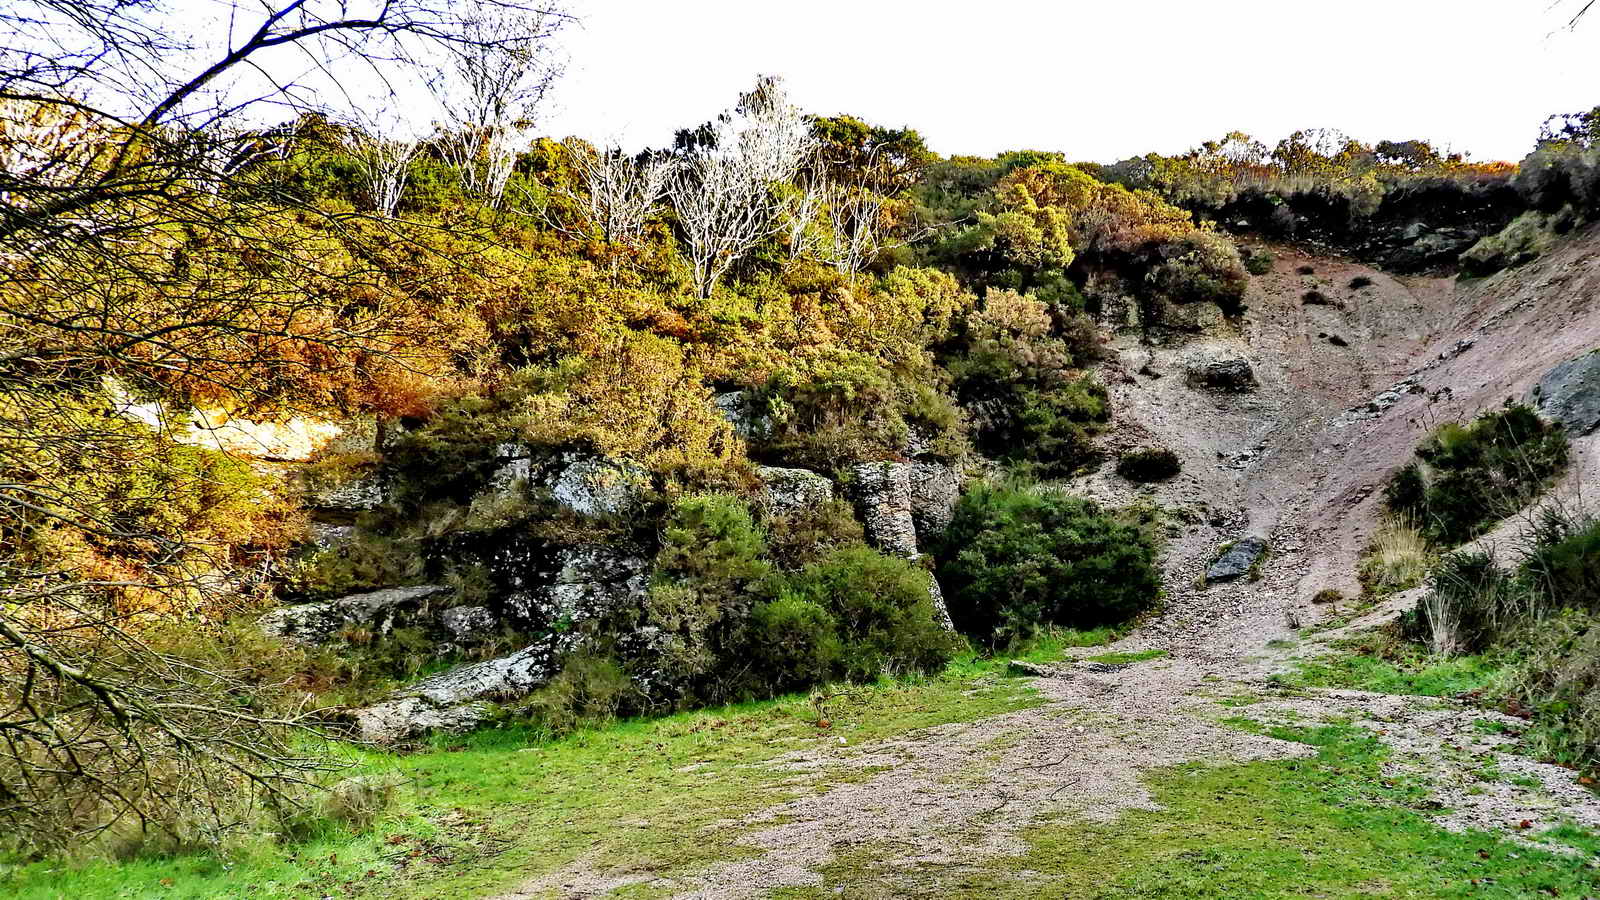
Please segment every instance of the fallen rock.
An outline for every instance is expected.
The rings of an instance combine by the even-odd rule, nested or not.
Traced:
[[[462,665],[422,680],[387,700],[352,713],[353,720],[361,740],[379,743],[390,743],[434,731],[462,731],[474,727],[486,719],[493,710],[488,701],[523,696],[547,682],[556,672],[559,652],[558,640],[535,645],[500,658]]]
[[[1219,582],[1233,580],[1245,575],[1260,561],[1267,550],[1268,544],[1265,539],[1253,536],[1247,536],[1233,543],[1206,571],[1206,581],[1211,582]]]
[[[328,642],[346,629],[360,628],[381,636],[389,634],[394,628],[419,615],[428,601],[450,593],[450,588],[436,584],[383,590],[347,596],[331,601],[284,607],[270,611],[258,619],[258,627],[267,635],[293,644],[316,645]]]
[[[1229,392],[1244,392],[1253,390],[1258,386],[1251,364],[1243,358],[1228,358],[1196,361],[1190,364],[1188,371],[1189,383],[1194,386]]]
[[[1034,677],[1056,678],[1070,675],[1070,670],[1057,666],[1038,664],[1022,660],[1012,659],[1008,665],[1008,670],[1014,674],[1024,675]]]
[[[758,466],[755,473],[764,485],[758,502],[763,512],[768,516],[785,514],[800,509],[815,507],[833,499],[834,491],[832,482],[822,475],[805,469]]]
[[[1531,401],[1541,414],[1560,425],[1570,434],[1577,436],[1586,435],[1600,426],[1600,349],[1555,366],[1540,380],[1533,391]]]

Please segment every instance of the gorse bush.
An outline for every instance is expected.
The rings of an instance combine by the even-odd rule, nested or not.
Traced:
[[[1110,417],[1106,390],[1081,370],[1100,353],[1093,329],[1082,314],[1054,310],[1043,301],[1008,290],[990,289],[981,308],[967,317],[963,352],[947,361],[957,397],[971,416],[974,442],[980,451],[994,457],[1033,463],[1045,474],[1071,474],[1095,460],[1090,439]]]
[[[1467,425],[1447,424],[1437,429],[1415,450],[1419,461],[1408,464],[1393,476],[1385,488],[1386,503],[1392,511],[1412,517],[1430,538],[1447,545],[1459,544],[1481,533],[1497,521],[1525,507],[1568,463],[1568,445],[1561,431],[1543,422],[1530,408],[1518,405],[1487,413]]]
[[[624,709],[631,702],[688,706],[775,695],[834,680],[872,681],[883,675],[933,671],[944,666],[957,644],[936,617],[929,574],[909,561],[879,553],[859,542],[860,527],[842,525],[848,507],[828,506],[805,527],[821,535],[802,555],[788,556],[784,571],[773,564],[766,535],[740,500],[729,495],[697,495],[678,499],[669,515],[648,596],[633,622],[614,628],[621,649],[632,645],[620,635],[649,633],[648,645],[631,653],[619,649],[622,667],[650,696],[617,694]],[[580,709],[566,714],[574,721],[585,717]],[[542,718],[553,722],[560,717],[547,710]],[[807,519],[788,518],[786,527]]]
[[[934,671],[942,667],[956,649],[954,639],[937,620],[928,573],[909,561],[860,547],[839,550],[788,578],[785,593],[827,611],[836,624],[841,651],[835,676],[859,682],[875,680],[882,675]]]
[[[957,628],[988,645],[1000,648],[1025,637],[1042,625],[1092,627],[1124,621],[1153,604],[1160,586],[1155,566],[1156,548],[1151,538],[1137,527],[1121,523],[1093,502],[1018,483],[1005,485],[981,484],[969,489],[957,505],[951,526],[937,548],[938,576]]]

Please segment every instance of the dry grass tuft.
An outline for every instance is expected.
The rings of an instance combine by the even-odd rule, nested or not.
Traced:
[[[1373,537],[1369,551],[1360,563],[1360,578],[1369,590],[1379,594],[1409,589],[1422,583],[1434,560],[1434,555],[1421,530],[1411,516],[1397,515],[1385,519]]]

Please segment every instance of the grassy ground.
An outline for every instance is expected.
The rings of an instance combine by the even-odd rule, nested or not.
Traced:
[[[609,865],[668,873],[740,856],[739,829],[706,827],[792,797],[779,783],[788,776],[764,764],[781,754],[825,743],[847,755],[858,744],[937,724],[978,719],[1038,703],[1026,680],[1003,677],[1003,662],[968,657],[957,660],[939,677],[881,683],[834,697],[826,705],[831,728],[818,728],[816,711],[807,696],[623,723],[551,741],[508,727],[440,741],[433,751],[410,755],[367,754],[361,771],[396,773],[407,781],[395,810],[364,835],[335,828],[316,839],[290,844],[263,839],[220,856],[205,854],[112,861],[44,862],[0,868],[0,896],[28,899],[149,898],[469,897],[508,888],[588,854],[605,859]],[[1103,644],[1111,635],[1066,633],[1045,640],[1026,655],[1040,660],[1057,659],[1063,647]]]
[[[883,847],[859,847],[830,865],[823,885],[781,893],[785,898],[870,898],[937,896],[1014,898],[1057,897],[1138,900],[1153,898],[1436,897],[1587,896],[1600,891],[1600,875],[1585,858],[1531,849],[1487,834],[1445,832],[1418,811],[1427,797],[1416,785],[1385,777],[1380,767],[1386,751],[1373,735],[1355,727],[1334,726],[1309,729],[1273,729],[1272,735],[1317,746],[1316,758],[1219,766],[1192,764],[1151,774],[1146,780],[1160,811],[1134,810],[1107,824],[1062,821],[1026,831],[1027,853],[974,866],[921,866],[914,870],[887,869],[877,861],[895,856]],[[1592,845],[1594,836],[1562,833],[1550,837],[1581,846]]]
[[[1340,652],[1299,662],[1289,681],[1299,686],[1343,688],[1388,693],[1440,697],[1448,697],[1480,690],[1490,685],[1500,670],[1502,661],[1491,654],[1443,658],[1428,653],[1421,645],[1405,642],[1374,632],[1335,644]]]
[[[827,702],[828,729],[816,726],[817,710],[806,696],[619,724],[551,741],[509,727],[441,741],[433,751],[405,756],[368,755],[364,768],[397,773],[409,781],[395,810],[364,835],[336,830],[300,844],[259,841],[228,854],[23,865],[0,873],[0,896],[24,898],[133,898],[470,897],[494,894],[583,858],[601,859],[614,874],[682,875],[751,852],[737,843],[742,829],[721,824],[793,796],[773,758],[823,744],[846,756],[865,743],[935,724],[973,720],[1039,703],[1027,680],[1004,677],[1003,662],[968,656],[937,677],[860,687]],[[1386,750],[1371,734],[1349,726],[1273,730],[1273,735],[1318,747],[1313,759],[1221,765],[1195,764],[1149,773],[1146,782],[1161,811],[1134,810],[1109,823],[1047,822],[1025,831],[1026,853],[969,866],[923,864],[907,871],[884,867],[883,859],[916,858],[917,848],[851,847],[826,868],[824,884],[780,893],[787,898],[968,897],[1178,898],[1303,897],[1499,897],[1600,895],[1600,874],[1587,859],[1534,850],[1485,834],[1449,834],[1428,821],[1423,790],[1380,770]],[[1449,695],[1482,680],[1486,660],[1445,664],[1351,653],[1301,669],[1300,681]],[[1113,634],[1060,633],[1015,656],[1048,663],[1071,647],[1103,645]],[[1563,831],[1550,837],[1593,853],[1600,837]],[[861,774],[844,766],[813,791]],[[616,896],[649,896],[650,887],[619,888]]]

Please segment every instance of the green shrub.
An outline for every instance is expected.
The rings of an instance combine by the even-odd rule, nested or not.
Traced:
[[[1044,475],[1069,475],[1098,461],[1091,439],[1110,416],[1107,390],[1080,369],[1100,354],[1098,331],[1081,313],[1057,317],[1043,301],[1006,290],[990,289],[983,307],[968,317],[963,351],[947,361],[957,396],[970,413],[975,444],[990,457],[1033,464]]]
[[[1123,621],[1151,605],[1160,587],[1153,541],[1136,527],[1121,523],[1090,501],[1016,484],[974,486],[958,502],[953,520],[938,550],[938,574],[957,628],[991,646],[1003,646],[1027,637],[1036,627],[1055,624],[1084,628]]]
[[[757,605],[753,610],[748,635],[750,650],[751,680],[757,694],[774,695],[790,692],[828,681],[838,671],[844,651],[839,637],[837,620],[822,605],[788,593],[778,599]]]
[[[1561,431],[1546,424],[1527,406],[1515,405],[1483,415],[1469,425],[1447,424],[1435,430],[1415,451],[1422,464],[1410,463],[1393,476],[1384,491],[1390,510],[1414,517],[1429,538],[1447,545],[1459,544],[1482,533],[1499,520],[1523,508],[1563,471],[1568,461],[1568,445]]]
[[[836,675],[856,682],[872,681],[885,674],[937,671],[948,661],[955,648],[952,636],[944,630],[936,616],[928,573],[906,560],[863,547],[842,549],[790,577],[787,588],[794,598],[812,603],[830,614],[837,624],[842,651]]]
[[[1498,697],[1533,715],[1533,726],[1525,736],[1538,756],[1593,772],[1600,763],[1600,613],[1591,610],[1567,609],[1545,619],[1535,628],[1528,629],[1513,642],[1514,660],[1496,685]]]
[[[1482,238],[1460,257],[1462,268],[1468,275],[1485,276],[1504,269],[1524,264],[1549,251],[1553,245],[1558,231],[1570,227],[1571,211],[1564,216],[1560,213],[1547,214],[1536,211],[1529,211],[1521,214],[1497,233]]]
[[[558,674],[518,705],[515,711],[553,734],[564,734],[582,727],[601,725],[624,713],[640,708],[642,699],[638,689],[623,667],[614,656],[592,650],[581,650],[568,655],[563,661]]]
[[[807,506],[772,517],[765,522],[768,538],[769,555],[773,562],[785,571],[793,571],[820,560],[840,548],[865,545],[864,529],[855,516],[852,506],[846,501],[836,499],[812,506]]]
[[[1592,517],[1573,519],[1552,510],[1546,510],[1535,532],[1533,545],[1521,565],[1520,574],[1530,588],[1540,593],[1549,605],[1577,607],[1600,612],[1600,518]]]
[[[1256,249],[1244,256],[1244,265],[1249,273],[1257,276],[1264,275],[1271,271],[1276,257],[1271,251],[1264,249]]]
[[[1430,578],[1430,591],[1418,601],[1416,625],[1420,639],[1430,643],[1435,653],[1454,655],[1482,652],[1510,622],[1519,621],[1526,609],[1525,596],[1511,578],[1501,571],[1493,557],[1484,553],[1457,553],[1444,557]]]
[[[709,494],[685,497],[676,502],[664,529],[654,576],[638,627],[650,629],[657,635],[650,652],[630,662],[632,674],[650,685],[654,699],[679,705],[724,702],[732,697],[738,688],[726,675],[725,664],[743,647],[743,632],[754,604],[769,597],[771,565],[765,560],[766,541],[743,502],[728,495]]]
[[[1357,276],[1349,280],[1348,287],[1353,290],[1359,290],[1370,286],[1374,284],[1373,280],[1369,277],[1365,276]]]
[[[1176,453],[1166,448],[1145,448],[1124,453],[1118,460],[1117,473],[1130,481],[1141,483],[1161,481],[1174,477],[1181,472],[1181,463]]]

